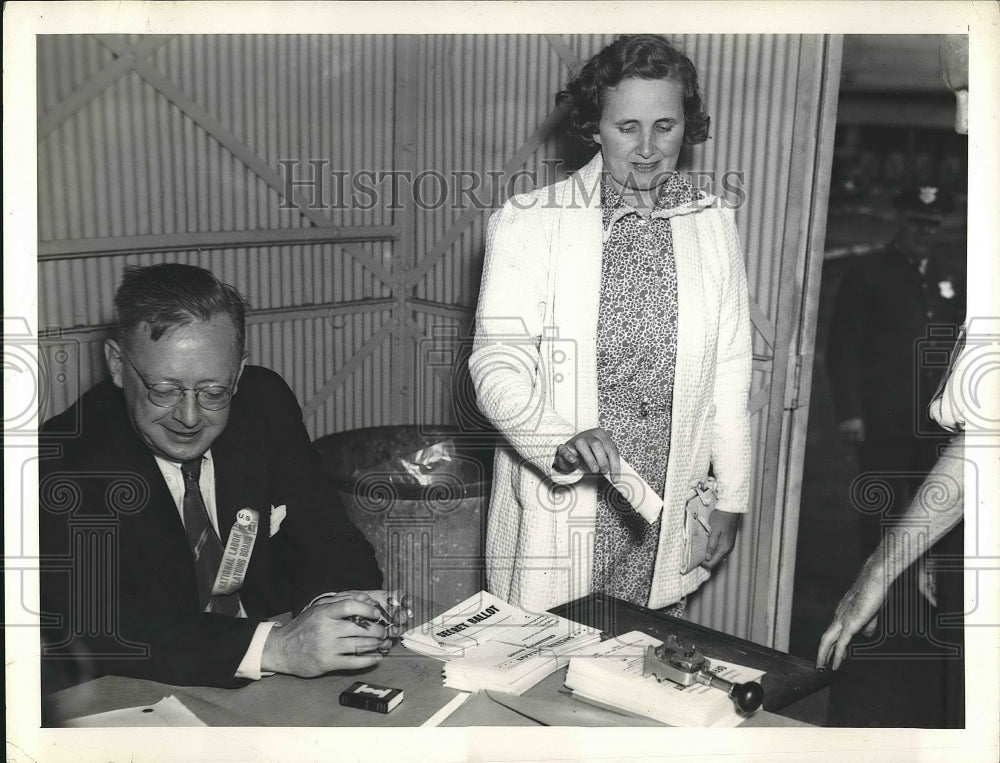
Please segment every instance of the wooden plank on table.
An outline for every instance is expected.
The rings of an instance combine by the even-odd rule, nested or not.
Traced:
[[[662,640],[675,633],[681,641],[690,642],[707,656],[763,670],[766,674],[761,681],[765,694],[763,710],[775,712],[821,689],[830,683],[832,675],[818,671],[809,662],[791,655],[686,621],[600,594],[593,594],[552,609],[553,613],[583,624],[599,628],[610,635],[618,635],[632,631],[641,631]]]

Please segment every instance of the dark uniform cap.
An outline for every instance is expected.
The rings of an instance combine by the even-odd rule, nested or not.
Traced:
[[[903,188],[895,197],[893,202],[895,207],[903,214],[941,218],[949,214],[954,208],[954,199],[952,194],[944,188],[932,185],[921,185]]]

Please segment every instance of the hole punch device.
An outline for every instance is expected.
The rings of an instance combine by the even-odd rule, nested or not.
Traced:
[[[644,655],[643,676],[654,676],[659,681],[668,680],[683,686],[699,683],[722,690],[732,699],[740,715],[750,715],[761,707],[763,699],[763,688],[759,682],[734,683],[724,679],[712,672],[710,661],[693,646],[680,642],[675,635],[670,635],[664,643],[656,647],[648,646]]]

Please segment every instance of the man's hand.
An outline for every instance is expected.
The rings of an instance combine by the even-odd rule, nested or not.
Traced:
[[[889,529],[885,538],[863,567],[857,579],[837,606],[833,621],[821,638],[817,659],[817,667],[824,667],[832,655],[832,668],[838,668],[854,635],[861,630],[867,637],[874,632],[876,615],[884,603],[890,584],[931,546],[961,521],[963,515],[964,433],[952,440],[905,511],[901,523]],[[921,583],[921,592],[933,599],[933,594],[925,581]],[[932,502],[927,498],[931,495],[935,496]]]
[[[348,596],[335,601],[314,604],[304,610],[287,625],[272,628],[265,641],[261,664],[261,671],[283,673],[304,677],[313,677],[335,670],[359,669],[377,664],[383,658],[376,650],[388,647],[387,629],[375,623],[365,628],[345,618],[357,616],[373,620],[378,618],[377,608],[372,604]]]
[[[742,514],[717,510],[712,512],[710,521],[711,529],[706,550],[706,555],[702,566],[710,570],[723,561],[729,554],[734,546]]]
[[[860,631],[867,637],[873,635],[877,622],[877,615],[884,603],[888,587],[886,577],[881,565],[875,563],[872,557],[867,561],[857,579],[838,604],[832,622],[821,638],[816,663],[818,669],[825,669],[832,655],[832,669],[837,670],[842,662],[852,638]]]
[[[863,419],[859,417],[849,419],[842,421],[838,424],[838,430],[845,441],[855,444],[863,444],[865,441],[865,425]]]
[[[406,630],[413,613],[410,607],[409,594],[401,590],[390,591],[378,590],[359,591],[353,590],[327,594],[314,600],[311,606],[352,600],[371,605],[381,608],[389,617],[391,624],[387,630],[387,638],[399,637]]]
[[[619,478],[620,458],[618,448],[608,433],[600,427],[580,432],[557,448],[553,466],[556,471],[563,473],[569,473],[579,468],[595,473],[604,473],[613,484]]]

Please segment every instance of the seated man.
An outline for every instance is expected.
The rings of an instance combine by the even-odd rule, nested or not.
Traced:
[[[245,364],[245,299],[202,268],[178,264],[126,269],[115,299],[119,326],[104,348],[111,377],[85,394],[69,410],[45,423],[40,433],[40,509],[43,694],[67,683],[109,672],[171,683],[235,687],[273,672],[307,676],[374,665],[409,615],[398,594],[377,590],[383,581],[371,546],[349,520],[326,478],[302,422],[300,406],[282,378],[265,368]],[[391,625],[378,624],[379,608],[393,611]],[[283,614],[282,624],[267,621]]]

